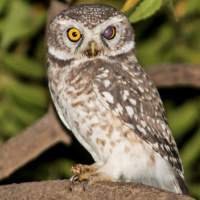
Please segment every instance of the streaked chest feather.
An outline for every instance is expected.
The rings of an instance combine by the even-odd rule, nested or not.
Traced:
[[[96,159],[106,160],[111,155],[123,154],[132,157],[142,155],[142,151],[145,155],[145,146],[143,141],[128,127],[124,124],[114,115],[103,106],[98,99],[92,88],[91,78],[91,71],[87,67],[87,70],[82,69],[82,71],[74,71],[69,73],[63,72],[56,72],[59,74],[60,82],[63,84],[54,85],[56,99],[58,98],[59,106],[63,108],[63,114],[65,118],[68,122],[71,128],[75,135],[80,134],[82,137],[98,155]],[[96,75],[97,80],[101,76],[106,76],[108,71],[102,71],[101,73]],[[105,87],[106,86],[111,83],[107,82],[103,83]],[[146,155],[147,159],[150,157]],[[81,76],[86,75],[83,77]]]

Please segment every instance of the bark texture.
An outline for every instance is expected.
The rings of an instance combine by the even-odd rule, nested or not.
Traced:
[[[96,183],[90,186],[87,186],[85,192],[83,190],[83,183],[77,183],[71,190],[69,189],[70,185],[70,181],[64,180],[55,180],[53,181],[47,181],[26,183],[6,185],[7,186],[0,186],[0,200],[25,200],[29,199],[34,200],[40,200],[38,199],[47,200],[51,199],[60,200],[69,200],[73,199],[80,200],[89,200],[87,199],[96,200],[134,200],[144,200],[148,199],[159,200],[193,200],[189,197],[184,195],[177,194],[154,188],[150,186],[141,185],[130,183],[124,183],[102,182]]]
[[[71,142],[71,139],[64,128],[63,128],[62,124],[55,113],[55,112],[51,107],[48,112],[40,119],[35,123],[27,128],[23,131],[14,137],[10,139],[0,147],[0,180],[4,179],[23,166],[40,155],[46,150],[60,142],[64,143],[68,146]]]
[[[149,68],[145,70],[153,81],[157,87],[176,87],[180,86],[185,87],[191,87],[200,89],[200,65],[188,64],[167,64],[169,65],[164,65],[156,66]]]

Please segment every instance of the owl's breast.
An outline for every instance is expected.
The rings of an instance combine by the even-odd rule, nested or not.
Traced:
[[[87,63],[74,66],[70,71],[71,66],[67,66],[64,68],[55,68],[51,66],[48,70],[49,84],[50,89],[53,101],[59,114],[62,121],[69,126],[72,131],[81,144],[91,153],[95,160],[105,159],[100,150],[105,146],[106,140],[101,135],[108,133],[108,129],[106,132],[105,127],[109,128],[106,123],[109,121],[106,108],[101,104],[97,98],[92,86],[93,76],[95,77],[96,69],[97,69],[94,62],[87,62]],[[111,128],[109,130],[112,131]]]
[[[81,144],[91,153],[93,157],[96,161],[105,159],[105,157],[102,153],[102,149],[104,146],[106,141],[102,139],[105,132],[105,122],[110,120],[106,118],[107,109],[101,105],[94,92],[91,83],[86,81],[88,79],[79,80],[79,83],[75,84],[72,82],[67,86],[63,92],[64,100],[61,104],[67,104],[68,109],[65,114],[65,118],[69,121],[69,124],[74,134]],[[97,144],[98,141],[98,146]]]
[[[93,66],[92,63],[87,63],[81,67],[68,72],[66,71],[58,72],[57,75],[60,79],[59,85],[54,86],[57,97],[56,101],[59,108],[61,108],[63,118],[69,125],[76,138],[88,151],[92,156],[96,162],[101,161],[105,163],[109,160],[119,163],[119,171],[125,179],[138,179],[134,176],[142,176],[142,170],[138,167],[138,163],[142,163],[140,164],[145,167],[147,162],[151,167],[155,167],[155,163],[154,154],[154,150],[147,145],[137,134],[126,125],[101,102],[94,90],[94,81],[100,81],[97,79],[108,76],[106,80],[111,80],[112,77],[109,77],[109,71],[111,68],[107,67],[105,70],[105,65],[96,69],[97,65]],[[135,166],[136,175],[131,173],[131,177],[127,176],[127,167],[131,169]],[[101,83],[103,88],[107,86],[113,82],[109,83],[105,81]],[[122,165],[125,159],[127,165]],[[113,87],[117,87],[118,85],[114,83]]]

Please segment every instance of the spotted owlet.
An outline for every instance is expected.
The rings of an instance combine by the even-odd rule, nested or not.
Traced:
[[[75,179],[80,181],[84,180],[90,184],[99,181],[115,181],[119,180],[128,182],[141,183],[178,193],[188,194],[188,189],[183,176],[183,169],[177,147],[168,125],[161,99],[155,86],[148,76],[140,66],[136,57],[133,28],[125,15],[114,8],[106,5],[83,5],[75,6],[63,11],[52,20],[49,27],[48,36],[48,77],[51,96],[58,113],[65,126],[72,131],[80,143],[87,149],[94,159],[95,163],[91,166],[78,164],[72,170]]]

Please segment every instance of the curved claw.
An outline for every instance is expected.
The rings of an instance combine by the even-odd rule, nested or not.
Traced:
[[[75,175],[72,179],[72,185],[74,188],[74,183],[77,179],[78,181],[78,175]]]
[[[84,182],[83,186],[83,190],[85,193],[85,189],[87,185],[90,181],[90,179],[88,179]]]

